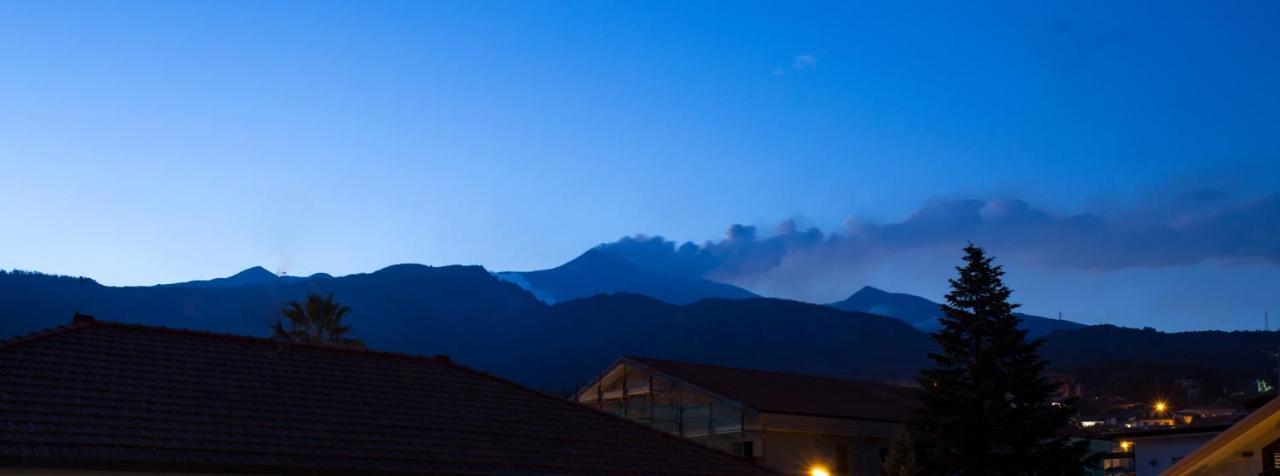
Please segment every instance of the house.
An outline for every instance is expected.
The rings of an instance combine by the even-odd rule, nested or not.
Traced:
[[[1084,393],[1083,387],[1074,376],[1066,374],[1054,372],[1046,372],[1044,375],[1045,380],[1053,387],[1053,392],[1051,398],[1053,401],[1060,402],[1070,399],[1083,397]]]
[[[1095,470],[1090,470],[1085,474],[1100,474],[1106,476],[1131,476],[1135,475],[1134,458],[1131,448],[1132,448],[1130,441],[1119,444],[1114,444],[1106,448],[1097,448],[1091,444],[1089,454],[1102,454],[1101,463],[1100,467]]]
[[[295,344],[275,340],[98,321],[79,315],[72,324],[0,343],[0,475],[124,474],[307,474],[560,475],[764,475],[776,473],[741,458],[459,365],[444,356],[426,357],[364,350]]]
[[[1128,428],[1142,429],[1166,427],[1171,428],[1175,426],[1178,422],[1173,416],[1146,415],[1138,417],[1133,417],[1124,425]]]
[[[1161,474],[1170,476],[1215,475],[1231,476],[1242,475],[1280,475],[1280,397],[1272,400],[1195,448]]]
[[[1213,405],[1202,405],[1192,406],[1176,411],[1174,415],[1179,424],[1190,424],[1198,422],[1204,422],[1216,420],[1233,420],[1238,416],[1244,413],[1243,408],[1238,404],[1221,403]]]
[[[1108,395],[1099,397],[1093,400],[1092,405],[1106,412],[1128,411],[1143,405],[1139,402],[1135,402],[1118,395]]]
[[[574,395],[574,399],[583,404],[648,425],[653,428],[754,459],[785,474],[877,475],[893,436],[910,417],[916,397],[914,389],[866,382],[635,357],[622,357]]]
[[[1147,429],[1117,433],[1111,435],[1117,443],[1112,456],[1130,454],[1132,473],[1125,472],[1119,474],[1132,474],[1136,476],[1154,476],[1162,474],[1192,452],[1226,429],[1230,425],[1224,424],[1211,424],[1207,425],[1191,425],[1178,427]]]
[[[1090,476],[1132,476],[1132,454],[1124,451],[1104,434],[1078,427],[1068,426],[1059,431],[1058,435],[1068,437],[1074,442],[1084,441],[1088,446],[1087,455],[1101,455],[1101,461],[1096,465],[1092,464],[1086,465],[1083,469],[1082,474]]]

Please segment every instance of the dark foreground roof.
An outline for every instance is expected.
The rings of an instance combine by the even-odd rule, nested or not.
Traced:
[[[75,324],[0,344],[0,466],[14,466],[317,474],[396,473],[475,475],[747,475],[772,473],[729,454],[714,450],[448,362],[448,358],[426,358],[378,352],[280,344],[271,340],[76,319]]]
[[[760,412],[779,413],[894,422],[904,422],[910,420],[917,397],[914,389],[890,385],[842,379],[726,367],[639,357],[626,358],[729,399],[739,401]]]

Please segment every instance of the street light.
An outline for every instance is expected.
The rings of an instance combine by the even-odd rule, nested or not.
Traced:
[[[809,476],[830,476],[830,472],[823,466],[819,465],[815,465],[809,469]]]
[[[1155,411],[1157,415],[1162,415],[1166,412],[1167,408],[1167,403],[1164,401],[1156,401],[1153,406]]]

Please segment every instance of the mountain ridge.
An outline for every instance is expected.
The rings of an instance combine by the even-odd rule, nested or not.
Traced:
[[[230,276],[205,280],[197,280],[155,285],[159,287],[187,287],[222,288],[266,284],[278,281],[291,281],[329,277],[327,273],[316,273],[310,276],[302,277],[283,275],[278,275],[260,266],[253,266]]]
[[[523,272],[501,272],[496,274],[501,278],[517,284],[549,304],[602,294],[623,292],[648,295],[661,301],[677,304],[687,304],[706,298],[743,298],[760,297],[754,293],[738,287],[704,279],[662,274],[646,270],[614,253],[598,247],[587,251],[572,260],[554,268]]]
[[[784,372],[886,381],[910,378],[926,361],[933,344],[926,333],[896,318],[777,298],[707,299],[679,305],[632,293],[607,293],[548,305],[517,285],[501,280],[481,266],[437,266],[393,265],[371,272],[326,279],[304,279],[229,287],[110,287],[90,279],[23,272],[0,272],[0,339],[68,324],[73,313],[80,312],[107,320],[260,336],[268,336],[283,304],[312,292],[330,293],[353,309],[348,319],[353,334],[372,348],[423,355],[447,354],[469,365],[549,391],[569,391],[621,355],[637,355]],[[1175,333],[1101,325],[1048,333],[1043,351],[1053,369],[1078,375],[1086,386],[1135,398],[1148,389],[1170,392],[1173,379],[1196,378],[1215,389],[1242,389],[1258,378],[1274,378],[1270,360],[1260,352],[1276,348],[1276,332],[1206,331]]]
[[[932,332],[941,328],[937,319],[943,315],[939,303],[915,295],[885,291],[871,286],[865,286],[844,300],[829,305],[843,310],[867,312],[897,318],[924,332]],[[1027,330],[1030,337],[1041,337],[1060,330],[1069,330],[1087,327],[1083,324],[1060,319],[1055,319],[1022,313],[1015,313],[1022,321],[1022,328]]]

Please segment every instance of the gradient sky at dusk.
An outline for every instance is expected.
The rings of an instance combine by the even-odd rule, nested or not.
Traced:
[[[959,253],[956,242],[975,240],[1008,259],[1011,283],[1029,312],[1168,329],[1260,327],[1264,309],[1280,315],[1280,2],[919,3],[913,4],[658,2],[243,2],[40,2],[0,4],[0,267],[89,276],[109,285],[151,284],[227,275],[254,264],[292,274],[365,272],[398,262],[482,264],[495,271],[552,267],[595,245],[638,234],[717,246],[734,223],[757,227],[752,243],[817,227],[825,245],[777,244],[768,264],[717,263],[709,275],[770,295],[833,302],[865,284],[938,298]]]

